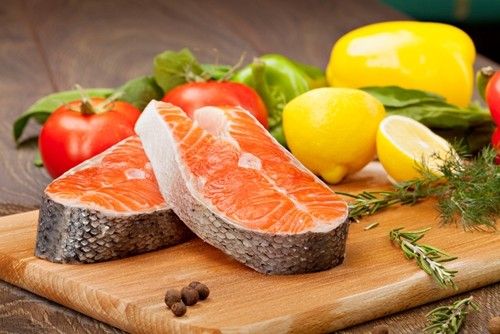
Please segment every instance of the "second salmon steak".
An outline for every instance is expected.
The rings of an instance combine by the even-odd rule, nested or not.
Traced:
[[[168,196],[173,210],[189,228],[205,241],[259,272],[270,274],[291,274],[311,272],[329,269],[341,263],[344,258],[348,223],[347,218],[348,208],[345,202],[276,142],[254,117],[241,108],[224,108],[206,107],[196,110],[192,120],[179,108],[167,103],[152,101],[146,108],[135,127],[151,164],[162,193]]]

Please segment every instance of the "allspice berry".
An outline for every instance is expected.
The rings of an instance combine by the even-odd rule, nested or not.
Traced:
[[[500,334],[500,316],[498,316],[491,318],[489,321],[487,329],[490,334]]]
[[[166,293],[165,298],[165,302],[168,307],[171,308],[174,303],[181,302],[181,294],[178,290],[174,289],[169,289]]]
[[[186,313],[187,309],[185,304],[181,301],[179,302],[177,302],[172,305],[171,308],[172,311],[175,316],[180,317],[182,316]]]
[[[187,287],[182,288],[181,292],[181,296],[182,300],[186,306],[190,306],[194,305],[198,302],[199,298],[199,296],[197,290],[189,286]]]
[[[371,334],[389,334],[389,330],[388,326],[384,325],[378,325],[374,327],[373,327],[371,331]]]
[[[195,289],[196,287],[197,286],[203,283],[200,282],[198,281],[193,281],[187,286]]]
[[[197,281],[192,281],[188,286],[198,291],[199,296],[199,300],[204,300],[209,296],[210,292],[208,288],[205,284],[202,283]]]

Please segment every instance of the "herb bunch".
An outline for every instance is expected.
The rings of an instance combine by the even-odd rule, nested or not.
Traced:
[[[381,210],[398,204],[405,205],[413,205],[429,197],[435,197],[439,200],[437,205],[441,222],[445,224],[450,223],[460,224],[467,230],[496,230],[496,219],[500,214],[500,166],[493,163],[496,153],[492,147],[486,147],[473,159],[459,159],[455,152],[450,152],[443,157],[438,155],[432,156],[440,173],[433,172],[424,161],[416,166],[422,177],[394,185],[393,189],[389,191],[366,191],[356,195],[339,192],[339,194],[354,198],[349,206],[350,210],[349,217],[356,222],[364,216],[371,215]]]
[[[414,231],[403,231],[403,228],[396,228],[398,229],[391,230],[389,234],[391,241],[392,241],[401,248],[406,258],[411,260],[415,259],[418,266],[434,279],[442,288],[451,287],[457,289],[453,279],[457,271],[450,270],[444,267],[443,262],[454,260],[457,257],[452,257],[440,250],[432,246],[417,243],[417,241],[421,239],[430,228]]]
[[[451,305],[438,307],[426,315],[427,317],[428,325],[423,331],[427,333],[438,334],[454,334],[458,332],[464,321],[468,313],[472,310],[478,310],[479,308],[477,304],[473,300],[473,296],[455,302]]]

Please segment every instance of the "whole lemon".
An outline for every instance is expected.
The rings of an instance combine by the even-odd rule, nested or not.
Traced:
[[[383,106],[378,100],[367,93],[360,90],[347,88],[318,88],[307,92],[291,100],[285,107],[283,113],[283,128],[288,145],[291,151],[305,166],[328,182],[334,184],[340,182],[345,176],[361,169],[374,158],[376,149],[376,135],[379,124],[385,116],[385,111]]]

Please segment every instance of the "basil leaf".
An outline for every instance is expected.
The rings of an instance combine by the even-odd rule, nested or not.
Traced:
[[[22,134],[30,119],[34,118],[38,123],[43,124],[50,114],[61,105],[80,99],[82,94],[77,90],[73,90],[69,91],[64,91],[51,94],[42,98],[37,101],[24,112],[20,117],[16,119],[13,125],[13,133],[15,141],[18,142]],[[107,97],[113,93],[113,89],[103,88],[97,88],[93,89],[86,89],[85,91],[89,97]]]
[[[424,102],[445,102],[445,99],[441,96],[428,92],[412,89],[407,89],[396,86],[383,86],[379,87],[365,87],[361,89],[375,97],[386,107],[403,107]]]
[[[191,52],[186,47],[178,52],[170,51],[166,51],[158,55],[154,59],[154,78],[158,84],[165,93],[177,86],[187,82],[191,79],[199,77],[203,74],[203,69]]]
[[[390,114],[395,114],[410,117],[420,122],[429,127],[446,129],[453,128],[466,128],[479,125],[486,123],[491,122],[491,117],[488,110],[472,106],[466,108],[462,108],[443,102],[422,102],[420,103],[398,108],[390,107],[386,107],[386,111]]]
[[[118,100],[129,102],[141,110],[153,99],[158,100],[163,97],[163,92],[156,82],[153,77],[149,76],[145,76],[139,78],[133,79],[127,82],[119,88],[118,87],[117,92],[121,92],[121,95],[119,95]]]
[[[491,116],[488,109],[482,107],[478,104],[474,103],[467,107],[463,108],[447,103],[443,97],[432,93],[413,89],[407,89],[395,86],[388,86],[384,87],[366,87],[361,89],[372,95],[383,103],[388,114],[396,114],[412,118],[422,123],[449,141],[454,142],[460,141],[464,143],[469,152],[476,152],[488,144],[491,135],[493,130],[493,124]]]

